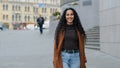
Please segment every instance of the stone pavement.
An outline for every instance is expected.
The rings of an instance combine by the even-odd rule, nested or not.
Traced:
[[[4,31],[0,32],[0,68],[53,68],[52,60],[53,58],[53,35],[50,33],[49,33],[47,29],[44,29],[44,33],[41,35],[38,30],[28,30],[12,31]],[[100,51],[88,49],[86,49],[87,63],[87,68],[120,68],[120,58],[114,57]]]
[[[87,63],[87,68],[120,68],[120,58],[114,57],[103,52],[95,50],[87,49],[86,49]]]

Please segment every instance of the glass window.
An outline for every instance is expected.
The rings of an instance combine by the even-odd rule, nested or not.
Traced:
[[[25,11],[27,11],[27,7],[25,5]]]
[[[12,15],[12,21],[14,21],[14,15]]]
[[[35,7],[33,7],[33,12],[35,12]]]
[[[20,12],[21,8],[19,5],[19,10]]]
[[[5,4],[3,4],[3,10],[5,10]]]
[[[6,15],[6,20],[8,20],[8,15]]]
[[[36,8],[36,12],[38,13],[38,8]]]
[[[15,10],[17,10],[17,5],[15,5]]]
[[[92,5],[92,0],[84,0],[83,2],[83,6],[87,6]]]
[[[42,8],[42,14],[44,12],[44,8]]]
[[[14,12],[14,5],[12,5],[12,9]]]
[[[6,10],[8,10],[8,4],[6,4]]]
[[[30,7],[28,5],[28,11],[30,11]]]
[[[52,13],[52,8],[50,8],[50,13]]]
[[[17,21],[17,17],[18,18],[16,13],[15,16],[15,21]]]
[[[21,21],[21,16],[19,14],[19,21]]]
[[[25,21],[27,21],[27,16],[25,16]]]
[[[46,7],[44,12],[46,13],[47,9]]]
[[[5,20],[5,15],[3,15],[3,20]]]
[[[28,21],[30,21],[30,16],[28,16]]]
[[[35,23],[35,15],[33,18],[33,19]]]

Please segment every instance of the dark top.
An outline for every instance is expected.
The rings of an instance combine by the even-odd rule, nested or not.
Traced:
[[[75,29],[74,25],[66,25],[65,34],[63,45],[63,49],[68,50],[77,50],[78,48],[78,40],[77,33]]]
[[[39,17],[37,20],[38,24],[44,24],[44,18],[43,17]]]

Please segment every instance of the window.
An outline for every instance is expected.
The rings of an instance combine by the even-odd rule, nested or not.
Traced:
[[[27,21],[27,16],[25,16],[25,21]]]
[[[8,10],[8,4],[3,4],[3,10]]]
[[[27,11],[27,7],[25,5],[25,11]]]
[[[30,21],[30,16],[27,15],[23,18],[25,18],[25,21]]]
[[[36,12],[38,13],[38,8],[36,8]]]
[[[52,8],[50,8],[50,13],[52,13]]]
[[[19,12],[21,9],[20,4],[19,6]]]
[[[14,21],[14,15],[12,15],[12,21]]]
[[[35,23],[35,21],[36,17],[34,15],[33,19]]]
[[[53,14],[55,11],[55,9],[53,9]]]
[[[15,10],[17,10],[17,5],[15,5]]]
[[[14,5],[12,5],[12,9],[14,12]]]
[[[30,7],[28,6],[27,10],[28,8],[28,11],[30,11]]]
[[[16,13],[12,15],[12,21],[21,21],[21,15],[18,13]]]
[[[48,8],[42,8],[42,13],[46,13],[47,9]]]
[[[57,11],[57,9],[53,8],[51,8],[50,11],[50,13],[53,13]]]
[[[5,5],[3,3],[3,10],[5,10]]]
[[[44,10],[45,14],[47,10],[47,9],[46,7]]]
[[[3,20],[8,20],[8,15],[3,15]]]
[[[21,9],[20,5],[14,5],[13,3],[12,8],[12,10],[15,11],[20,11]]]
[[[28,21],[30,21],[30,16],[28,16]]]
[[[37,16],[34,16],[33,19],[35,23],[37,19]]]
[[[6,4],[6,10],[8,10],[8,4]]]
[[[29,6],[25,6],[25,11],[30,11],[30,7]]]
[[[83,2],[83,6],[87,6],[92,5],[92,0],[84,0]]]
[[[42,8],[42,14],[44,12],[44,8]]]
[[[55,9],[55,12],[57,12],[57,9]]]
[[[19,14],[19,21],[21,21],[21,16]]]
[[[6,15],[6,20],[8,20],[8,15]]]
[[[15,14],[15,21],[17,21],[17,14]]]
[[[33,7],[33,12],[38,13],[38,8]]]
[[[3,20],[5,20],[5,15],[3,15]]]

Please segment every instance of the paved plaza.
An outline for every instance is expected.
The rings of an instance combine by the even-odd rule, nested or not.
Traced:
[[[1,31],[0,34],[0,68],[53,68],[52,60],[53,58],[53,38],[54,38],[52,34],[51,35],[48,29],[44,29],[44,31],[42,35],[40,34],[38,30],[23,30],[15,31],[17,30],[9,31]],[[86,48],[87,64],[87,68],[120,68],[120,58],[119,58],[112,56],[109,55],[103,52],[95,50],[87,49]]]

